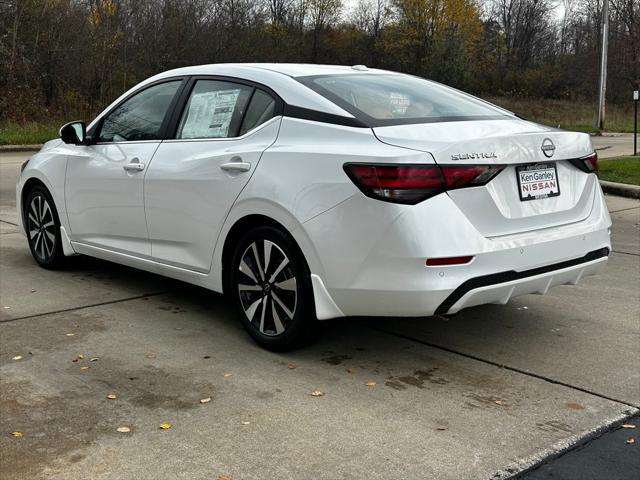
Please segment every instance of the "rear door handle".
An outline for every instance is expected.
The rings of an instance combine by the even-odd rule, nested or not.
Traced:
[[[220,168],[226,171],[234,171],[245,172],[251,170],[251,164],[247,162],[237,161],[233,162],[229,162],[221,165]]]
[[[144,170],[146,164],[139,162],[135,163],[130,163],[123,166],[123,169],[127,171],[140,171]]]

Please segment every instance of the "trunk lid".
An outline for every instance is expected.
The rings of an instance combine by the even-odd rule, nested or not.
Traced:
[[[581,133],[561,131],[515,118],[514,119],[436,123],[375,127],[374,132],[381,142],[402,147],[428,152],[439,165],[504,165],[505,169],[486,185],[446,192],[474,226],[484,235],[488,237],[507,235],[563,225],[583,220],[589,216],[598,187],[595,175],[585,173],[566,160],[584,157],[593,151],[589,136]],[[520,199],[517,166],[547,163],[550,167],[555,166],[560,195],[524,201]]]

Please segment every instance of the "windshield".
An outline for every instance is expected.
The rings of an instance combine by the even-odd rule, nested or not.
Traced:
[[[386,74],[348,74],[306,77],[297,78],[300,82],[327,98],[358,118],[373,126],[452,121],[511,118],[507,112],[464,93],[437,83],[408,75]]]

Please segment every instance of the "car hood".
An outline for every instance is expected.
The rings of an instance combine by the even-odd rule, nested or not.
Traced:
[[[567,132],[515,118],[508,117],[503,120],[488,120],[445,122],[377,127],[373,130],[378,139],[387,144],[429,152],[437,163],[511,164],[576,158],[593,153],[590,137],[585,133]],[[541,145],[548,139],[556,146],[551,157],[544,155]]]

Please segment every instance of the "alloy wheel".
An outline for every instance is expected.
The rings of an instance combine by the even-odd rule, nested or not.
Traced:
[[[237,286],[241,306],[248,321],[263,334],[269,336],[281,335],[291,323],[296,312],[298,297],[298,282],[293,266],[284,251],[272,241],[264,239],[252,242],[243,252],[238,269],[241,274]]]
[[[42,195],[37,195],[32,198],[27,211],[27,229],[29,237],[33,250],[40,260],[46,261],[53,255],[56,243],[56,229],[53,211],[46,198]]]

